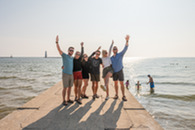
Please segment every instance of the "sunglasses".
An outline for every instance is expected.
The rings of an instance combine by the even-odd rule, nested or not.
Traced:
[[[87,56],[83,57],[85,58],[89,57]]]
[[[74,50],[69,50],[70,52],[74,52]]]
[[[80,54],[78,52],[76,55],[80,56]]]
[[[115,47],[113,50],[117,50]]]
[[[95,55],[101,55],[99,53]]]

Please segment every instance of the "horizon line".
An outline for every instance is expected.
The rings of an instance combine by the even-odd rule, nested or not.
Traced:
[[[163,57],[159,56],[155,57],[138,57],[124,56],[124,58],[195,58],[195,56],[177,56]],[[12,57],[8,56],[0,56],[0,58],[46,58],[43,56],[17,56],[13,57],[12,55]],[[62,56],[47,56],[47,58],[59,58]]]

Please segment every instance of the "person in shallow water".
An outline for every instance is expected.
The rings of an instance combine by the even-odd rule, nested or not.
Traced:
[[[149,82],[146,83],[149,84],[150,82],[150,92],[153,93],[154,93],[154,86],[155,88],[153,78],[149,75],[148,74]]]
[[[135,83],[136,87],[135,86],[136,89],[136,95],[139,96],[140,95],[141,85],[139,81],[137,81],[136,85]]]
[[[139,91],[141,86],[140,82],[138,80],[136,86],[137,91]]]
[[[56,37],[56,46],[59,53],[62,57],[63,65],[64,67],[62,73],[63,86],[62,95],[63,100],[62,104],[65,105],[67,105],[67,103],[73,103],[72,99],[71,101],[70,98],[71,88],[73,85],[73,58],[72,56],[74,52],[74,48],[73,47],[69,47],[68,52],[68,54],[64,53],[60,48],[59,43],[58,45],[59,39],[58,34]],[[65,100],[66,92],[67,94],[67,100]]]
[[[129,81],[128,79],[125,83],[126,87],[126,89],[129,89]]]

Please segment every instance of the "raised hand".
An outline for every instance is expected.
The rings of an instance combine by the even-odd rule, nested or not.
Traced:
[[[61,49],[60,48],[59,43],[58,45],[59,38],[57,34],[56,39],[56,44],[59,54],[62,55],[63,53]]]
[[[81,42],[81,46],[83,47],[84,43],[85,42]]]
[[[96,49],[99,51],[101,48],[101,46],[98,47],[100,48]]]
[[[128,42],[130,38],[129,34],[128,36],[127,34],[125,38],[127,42]]]
[[[112,46],[114,44],[114,40],[112,40]]]
[[[59,39],[58,34],[56,37],[56,43],[58,43]]]

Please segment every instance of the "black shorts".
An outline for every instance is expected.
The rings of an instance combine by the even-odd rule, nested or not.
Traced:
[[[122,68],[119,72],[114,72],[113,75],[113,81],[118,81],[116,80],[123,81],[124,81],[124,77],[123,70]]]
[[[86,72],[83,73],[82,71],[82,78],[85,79],[89,79],[89,73],[84,73]]]
[[[91,74],[91,81],[94,81],[99,82],[100,80],[100,74]]]
[[[103,74],[102,78],[105,78],[106,76],[109,72],[113,74],[113,68],[110,66],[107,67],[103,69]]]

